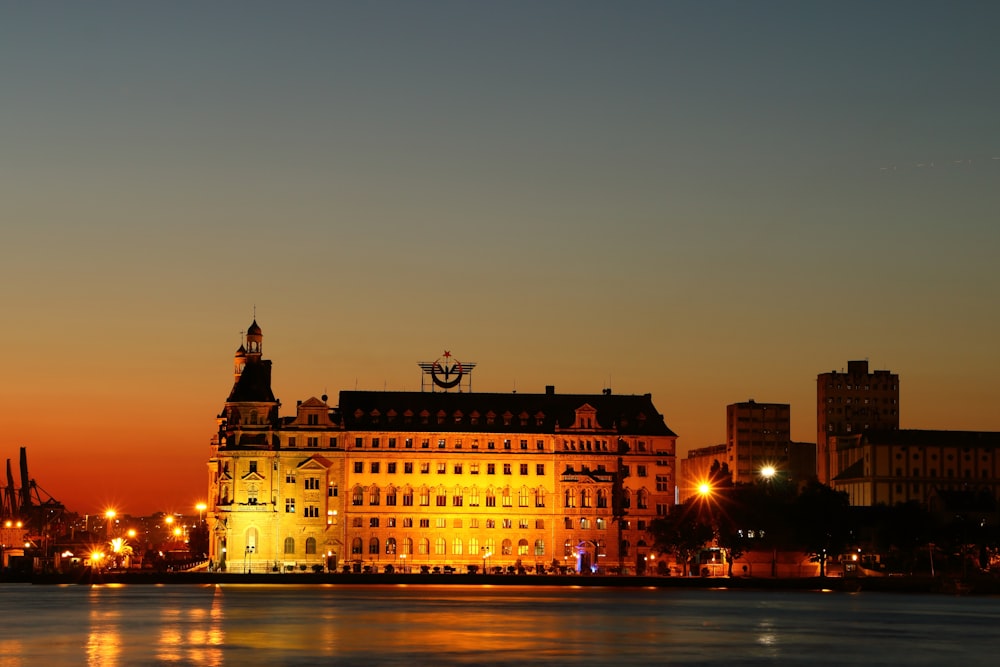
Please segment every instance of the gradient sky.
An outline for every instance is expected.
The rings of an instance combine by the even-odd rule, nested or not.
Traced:
[[[749,399],[792,404],[792,438],[815,442],[815,377],[858,358],[900,374],[902,427],[999,430],[1000,178],[1000,4],[993,2],[706,2],[67,2],[7,3],[0,7],[0,279],[3,300],[0,458],[17,459],[19,446],[27,447],[31,475],[43,490],[77,512],[188,512],[206,494],[208,443],[232,381],[232,355],[255,310],[287,415],[298,400],[346,389],[420,389],[419,361],[434,361],[446,348],[461,360],[477,362],[472,388],[482,391],[567,392],[649,393],[679,438],[680,451],[724,441],[726,404]]]

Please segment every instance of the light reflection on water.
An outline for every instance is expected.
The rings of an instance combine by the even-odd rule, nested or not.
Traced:
[[[913,595],[704,590],[580,588],[284,585],[56,586],[0,585],[0,603],[6,612],[0,627],[0,667],[39,665],[81,665],[109,667],[132,665],[308,665],[331,662],[340,665],[493,665],[534,664],[635,665],[658,664],[690,665],[841,664],[887,665],[994,664],[1000,618],[1000,599]]]

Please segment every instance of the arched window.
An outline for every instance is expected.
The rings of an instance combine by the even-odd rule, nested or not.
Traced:
[[[453,541],[452,554],[457,555],[463,555],[463,542],[461,538],[455,538]]]
[[[496,507],[496,499],[495,494],[493,489],[489,489],[486,491],[485,504],[486,507]]]
[[[395,506],[397,503],[397,493],[395,487],[391,486],[387,488],[386,497],[386,506]]]
[[[529,492],[526,487],[522,487],[519,492],[519,507],[528,507],[529,501]]]
[[[571,508],[575,506],[575,499],[573,490],[568,487],[565,491],[565,497],[564,501],[567,508]]]
[[[484,543],[484,552],[492,555],[496,553],[495,543],[494,538],[487,538]]]
[[[646,490],[642,488],[637,494],[637,509],[648,509],[648,494]]]
[[[352,544],[351,551],[352,555],[361,555],[363,552],[363,546],[362,539],[359,537],[352,539]]]
[[[502,494],[502,507],[511,507],[512,505],[511,491],[509,487],[503,489]]]
[[[630,556],[630,548],[631,546],[629,540],[621,540],[621,556],[625,557]]]
[[[305,542],[305,553],[308,555],[312,555],[316,554],[316,539],[312,537],[308,537]]]
[[[442,537],[438,537],[435,541],[435,555],[444,555],[446,552],[446,540]]]
[[[573,542],[568,539],[564,543],[564,556],[573,556]]]
[[[397,546],[396,539],[392,537],[386,538],[385,547],[385,553],[388,555],[395,555]]]
[[[544,556],[545,554],[544,540],[540,539],[536,539],[534,546],[534,556]]]
[[[591,507],[592,497],[592,490],[589,488],[585,488],[581,490],[580,496],[581,502],[581,507],[586,508]]]
[[[287,537],[284,541],[284,554],[291,555],[295,553],[295,540],[291,537]]]
[[[407,537],[403,539],[402,549],[402,553],[408,555],[413,555],[413,542],[412,538]]]
[[[518,556],[528,556],[529,552],[529,545],[527,540],[522,538],[518,543]]]
[[[631,507],[631,492],[625,488],[622,492],[622,507],[626,509]]]
[[[474,507],[478,507],[480,503],[480,496],[479,491],[477,487],[472,487],[469,492],[469,505]]]
[[[510,539],[504,539],[502,542],[502,555],[512,555],[512,543]]]
[[[379,540],[375,537],[371,537],[369,543],[369,547],[368,554],[375,555],[379,554]]]
[[[369,505],[376,506],[380,504],[380,488],[376,485],[372,485],[369,490]]]
[[[425,486],[420,489],[420,506],[429,506],[430,489]]]
[[[407,487],[403,492],[403,506],[413,506],[413,492],[412,488]]]
[[[418,552],[421,555],[429,555],[429,539],[425,537],[426,538],[421,538],[419,543]]]
[[[469,554],[476,554],[480,553],[479,543],[478,538],[472,537],[469,541]]]
[[[542,487],[534,491],[535,499],[535,507],[545,507],[545,491]]]
[[[607,508],[607,494],[606,490],[602,489],[597,489],[597,508]]]
[[[606,542],[602,539],[598,539],[596,542],[596,548],[597,546],[596,555],[599,556],[606,556]]]
[[[364,494],[363,488],[359,485],[354,487],[352,497],[352,505],[356,506],[360,506],[363,504]]]

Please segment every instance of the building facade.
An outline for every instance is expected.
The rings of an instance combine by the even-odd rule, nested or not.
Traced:
[[[894,431],[899,429],[899,376],[887,370],[876,370],[869,372],[868,361],[848,361],[847,373],[834,371],[817,375],[817,418],[816,467],[819,481],[828,485],[842,472],[833,445],[834,438],[869,432]]]
[[[835,489],[847,492],[852,505],[869,506],[880,504],[893,505],[912,501],[928,506],[934,496],[947,492],[969,492],[976,496],[985,495],[1000,500],[1000,433],[984,432],[904,429],[893,431],[872,431],[831,438],[832,449],[840,472],[831,485]]]
[[[539,570],[562,566],[585,572],[620,568],[628,572],[641,569],[647,550],[646,527],[651,520],[666,513],[674,498],[676,437],[656,410],[649,395],[557,394],[553,386],[538,394],[441,391],[397,392],[343,391],[335,408],[323,397],[297,402],[295,416],[282,417],[270,387],[270,362],[261,358],[262,335],[255,321],[235,357],[234,385],[220,415],[209,462],[211,561],[234,571],[318,567],[406,571],[483,568]],[[449,388],[462,388],[456,379],[448,380]]]

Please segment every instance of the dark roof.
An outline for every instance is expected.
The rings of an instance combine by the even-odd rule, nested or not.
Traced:
[[[463,393],[341,391],[339,409],[345,428],[350,430],[383,429],[397,426],[406,430],[435,432],[448,431],[477,432],[552,433],[557,429],[566,429],[574,426],[576,409],[588,404],[596,410],[595,429],[615,431],[622,435],[675,436],[653,404],[650,395],[579,394]],[[493,423],[489,423],[488,416],[491,412],[495,415]],[[479,419],[473,424],[473,413],[478,413]],[[506,425],[504,417],[510,414],[510,423]]]
[[[1000,432],[931,430],[906,429],[890,431],[865,431],[865,437],[869,443],[876,445],[933,446],[992,447],[1000,447]]]
[[[271,360],[262,360],[246,364],[239,378],[234,385],[226,402],[271,402],[275,401],[271,386]]]
[[[247,335],[262,334],[261,329],[254,319],[247,331]]]
[[[864,463],[863,459],[860,459],[849,466],[834,478],[839,481],[842,481],[861,479],[864,477]]]

